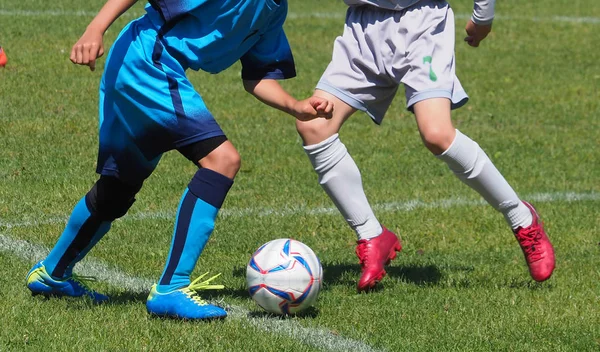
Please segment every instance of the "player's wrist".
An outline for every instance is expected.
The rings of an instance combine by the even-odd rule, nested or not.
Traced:
[[[490,25],[493,23],[494,17],[494,16],[487,18],[482,18],[478,16],[478,15],[474,13],[471,17],[471,20],[474,24],[479,25]]]
[[[98,23],[92,22],[86,27],[86,32],[91,33],[96,33],[101,35],[105,35],[104,34],[107,29],[108,28]]]
[[[289,96],[284,101],[282,105],[282,110],[295,117],[298,117],[300,113],[301,115],[301,111],[299,108],[299,101],[294,98],[295,97]]]

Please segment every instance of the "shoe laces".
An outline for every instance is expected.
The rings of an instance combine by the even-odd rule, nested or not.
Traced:
[[[359,240],[356,249],[356,253],[358,258],[361,265],[361,266],[365,266],[367,263],[369,258],[368,253],[369,253],[368,248],[368,241],[366,240]]]
[[[542,251],[536,250],[536,248],[539,248],[541,236],[540,225],[535,224],[520,230],[515,234],[529,261],[532,262],[542,259]]]
[[[97,280],[97,278],[93,276],[78,275],[73,273],[70,279],[72,281],[76,284],[87,293],[91,295],[95,294],[95,290],[94,292],[86,283],[98,281]]]
[[[199,305],[207,305],[208,303],[199,296],[198,292],[204,290],[215,289],[219,290],[224,288],[224,285],[220,285],[210,284],[210,282],[221,275],[220,273],[205,280],[200,282],[198,282],[208,275],[208,271],[194,280],[186,287],[181,290],[195,303]]]

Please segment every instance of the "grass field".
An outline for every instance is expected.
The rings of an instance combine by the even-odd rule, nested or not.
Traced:
[[[80,266],[79,272],[99,277],[92,287],[115,296],[112,304],[97,306],[82,300],[32,298],[24,286],[24,276],[35,261],[43,257],[58,238],[74,204],[95,182],[98,86],[102,71],[73,66],[68,59],[69,50],[104,1],[3,0],[0,4],[0,42],[9,56],[9,65],[0,71],[0,340],[0,351],[180,351],[600,351],[600,14],[596,0],[527,2],[512,0],[499,1],[493,34],[476,50],[462,43],[464,23],[472,8],[472,0],[452,1],[457,17],[457,72],[472,100],[453,115],[456,126],[480,144],[522,197],[533,202],[541,213],[556,250],[557,268],[552,279],[539,285],[529,278],[522,254],[501,215],[485,204],[422,146],[413,117],[405,111],[403,94],[399,94],[381,127],[376,127],[365,114],[356,114],[343,128],[341,137],[362,171],[365,189],[381,222],[402,236],[404,248],[377,292],[357,294],[354,287],[360,270],[354,254],[355,237],[318,184],[290,117],[268,108],[243,91],[237,65],[218,75],[190,72],[189,77],[243,157],[242,168],[219,217],[216,228],[194,274],[221,272],[225,289],[211,297],[230,308],[230,319],[208,323],[192,323],[150,318],[143,305],[150,285],[159,277],[169,249],[175,208],[196,167],[175,152],[166,154],[155,172],[147,181],[129,215],[120,220]],[[250,255],[260,244],[278,237],[293,237],[314,248],[324,267],[324,288],[314,309],[305,316],[283,319],[263,315],[246,293],[244,274]],[[296,57],[298,77],[283,84],[297,97],[308,97],[329,61],[332,41],[341,32],[345,9],[341,1],[291,0],[287,32]],[[141,2],[115,23],[104,39],[107,49],[123,25],[143,11]]]

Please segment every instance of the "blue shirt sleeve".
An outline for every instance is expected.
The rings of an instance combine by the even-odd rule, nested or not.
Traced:
[[[283,24],[286,16],[287,8],[282,8],[280,18],[262,34],[258,42],[247,52],[240,59],[242,66],[242,79],[247,80],[278,79],[286,79],[296,77],[295,65],[291,49],[283,28]]]

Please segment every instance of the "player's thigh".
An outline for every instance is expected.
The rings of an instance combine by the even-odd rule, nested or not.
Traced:
[[[122,139],[118,146],[101,138],[100,142],[96,170],[98,174],[116,177],[124,182],[131,184],[136,184],[141,183],[151,175],[160,161],[162,153],[149,160],[144,157],[143,153],[132,140]]]
[[[146,179],[154,171],[163,153],[147,147],[151,142],[139,137],[142,129],[134,122],[138,120],[133,115],[133,120],[121,118],[133,110],[120,106],[112,91],[107,93],[103,80],[100,91],[100,113],[99,146],[96,172],[102,175],[116,177],[126,182],[136,184]],[[146,128],[153,127],[146,124]],[[152,126],[157,128],[160,126]]]
[[[339,132],[343,124],[356,110],[345,102],[333,95],[322,90],[317,89],[314,94],[314,95],[328,100],[334,104],[332,118],[317,118],[305,121],[296,120],[296,127],[305,145],[309,145],[316,144]]]

